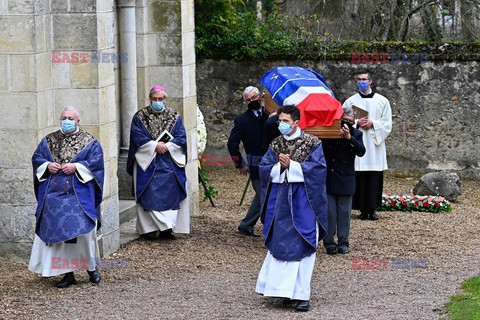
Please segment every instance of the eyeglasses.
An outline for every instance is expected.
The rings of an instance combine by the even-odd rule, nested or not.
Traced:
[[[251,97],[252,98],[247,98],[244,100],[248,103],[253,102],[251,101],[259,100],[260,96],[261,95],[257,94]]]
[[[342,117],[342,120],[343,122],[353,124],[351,125],[355,124],[355,121],[353,120],[343,119]]]

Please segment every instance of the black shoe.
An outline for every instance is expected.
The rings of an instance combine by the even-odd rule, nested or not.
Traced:
[[[310,306],[308,300],[300,300],[297,305],[296,308],[297,311],[308,311]]]
[[[363,212],[359,215],[359,219],[361,220],[365,220],[368,219],[368,215],[367,213],[363,213]]]
[[[238,229],[239,233],[240,233],[247,236],[256,237],[260,237],[260,235],[255,233],[253,230],[250,230],[244,229],[240,227],[238,227]]]
[[[326,248],[326,253],[330,255],[336,255],[338,251],[337,252],[337,247],[328,247],[330,248]]]
[[[341,254],[347,254],[349,251],[348,247],[338,247],[338,253]]]
[[[370,220],[375,220],[373,221],[378,220],[379,220],[379,216],[375,213],[371,214],[368,216],[369,221]]]
[[[88,276],[89,274],[90,282],[97,284],[100,283],[101,279],[100,273],[99,272],[97,268],[96,267],[94,271],[88,271],[87,269]]]
[[[172,233],[172,229],[166,229],[168,230],[160,231],[159,233],[159,237],[163,239],[174,240],[176,239],[175,235]]]
[[[66,288],[72,285],[76,285],[77,283],[75,278],[73,272],[68,272],[70,273],[66,273],[62,279],[54,285],[58,288]]]
[[[155,231],[147,233],[141,235],[142,238],[146,240],[153,240],[158,239],[159,235],[158,237],[158,231]]]
[[[282,302],[283,305],[286,306],[291,306],[295,305],[298,301],[299,300],[295,300],[288,298],[284,298]]]

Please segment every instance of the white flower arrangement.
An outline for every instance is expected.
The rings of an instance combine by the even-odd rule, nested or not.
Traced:
[[[197,104],[197,131],[198,143],[197,141],[198,156],[200,157],[201,155],[204,151],[206,146],[207,140],[207,133],[203,115],[198,106]]]

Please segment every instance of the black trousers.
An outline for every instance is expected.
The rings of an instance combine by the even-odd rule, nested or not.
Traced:
[[[377,206],[381,204],[383,188],[383,171],[356,171],[355,182],[356,184],[355,193],[353,197],[352,209],[359,210],[364,214],[373,214]]]

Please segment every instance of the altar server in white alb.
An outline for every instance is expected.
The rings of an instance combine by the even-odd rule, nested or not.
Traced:
[[[158,238],[175,239],[173,232],[180,233],[189,233],[189,217],[186,187],[186,176],[185,172],[187,145],[185,129],[180,114],[175,110],[166,106],[167,94],[163,86],[154,86],[149,92],[150,104],[139,110],[132,119],[129,152],[127,162],[127,172],[134,177],[135,194],[137,205],[137,232],[147,239],[154,239]]]
[[[363,140],[366,151],[364,157],[356,157],[355,161],[356,181],[356,187],[353,199],[352,208],[361,211],[359,218],[363,220],[378,220],[379,218],[375,211],[381,203],[383,188],[383,172],[388,169],[385,142],[392,129],[392,111],[389,101],[383,96],[375,92],[371,87],[373,81],[370,72],[363,69],[357,73],[357,85],[359,92],[349,98],[344,102],[343,107],[358,107],[369,113],[356,121],[356,128],[363,132]]]
[[[327,225],[326,164],[320,139],[303,131],[297,126],[300,119],[300,112],[294,105],[281,107],[277,112],[279,124],[278,128],[282,135],[273,140],[259,167],[262,191],[262,203],[261,218],[264,225],[263,231],[264,239],[268,252],[260,271],[255,291],[265,296],[284,298],[283,303],[294,306],[297,311],[308,311],[310,307],[310,284],[314,268],[318,243],[326,235]]]
[[[73,271],[81,269],[88,271],[91,283],[99,283],[101,279],[100,274],[96,266],[99,259],[99,254],[96,233],[101,224],[100,205],[102,198],[104,175],[104,167],[103,152],[99,143],[93,136],[79,128],[80,119],[77,109],[73,107],[66,107],[61,114],[61,128],[43,138],[34,153],[32,159],[34,178],[34,187],[37,200],[35,236],[29,266],[29,270],[48,277],[64,274],[63,279],[56,283],[57,287],[64,288],[77,283]]]

